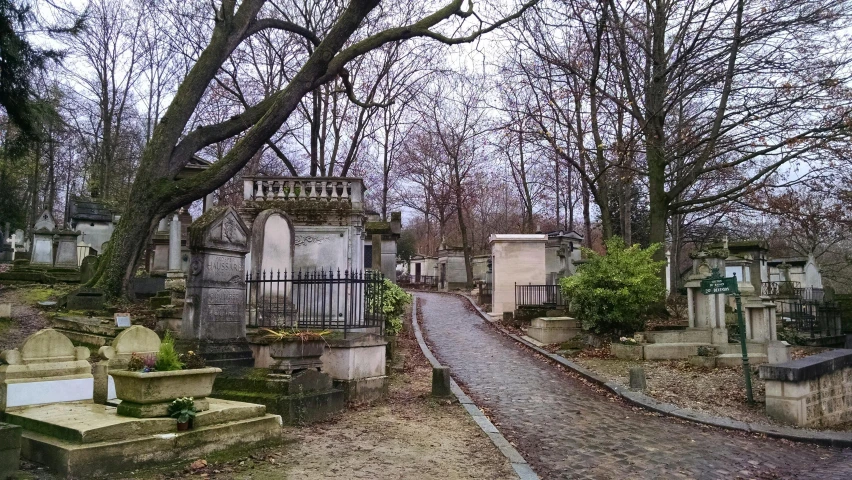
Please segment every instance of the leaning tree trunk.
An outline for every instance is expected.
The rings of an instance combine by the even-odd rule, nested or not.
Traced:
[[[124,294],[132,299],[133,295],[130,283],[135,274],[136,267],[147,243],[162,217],[162,201],[154,195],[142,195],[131,193],[130,197],[132,201],[128,202],[108,245],[95,276],[91,280],[88,285],[103,289],[108,297],[118,297]],[[140,187],[140,182],[136,181],[133,187]],[[147,185],[154,182],[143,182]]]

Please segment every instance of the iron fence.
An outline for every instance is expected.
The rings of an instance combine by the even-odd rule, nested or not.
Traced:
[[[841,310],[837,302],[809,301],[804,301],[798,299],[776,301],[777,316],[782,327],[788,329],[796,331],[812,338],[842,335]]]
[[[784,281],[778,281],[776,282],[761,282],[761,295],[774,297],[783,296],[795,296],[798,289],[801,290],[800,286],[800,282]]]
[[[560,286],[555,284],[551,285],[519,285],[515,284],[515,302],[517,307],[528,306],[557,307],[565,307],[567,304],[561,290]]]
[[[279,329],[295,328],[302,329],[324,329],[341,330],[345,333],[354,330],[375,330],[382,335],[384,331],[385,318],[382,308],[385,293],[384,278],[381,273],[370,271],[336,271],[319,271],[290,273],[286,272],[247,274],[246,289],[249,327],[261,327]]]

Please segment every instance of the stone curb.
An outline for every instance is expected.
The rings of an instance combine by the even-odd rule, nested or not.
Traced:
[[[476,405],[470,397],[465,394],[455,381],[451,377],[451,390],[463,407],[500,452],[509,462],[520,480],[539,480],[539,478],[522,456],[500,432]],[[417,319],[417,297],[415,292],[412,304],[412,320],[415,336],[422,351],[433,367],[441,366],[440,362],[435,358],[426,343]]]
[[[852,433],[826,432],[757,423],[746,423],[728,418],[709,415],[689,409],[681,408],[673,404],[661,402],[640,392],[631,390],[623,385],[606,380],[590,370],[559,355],[551,353],[504,329],[484,311],[467,295],[449,292],[452,294],[467,300],[487,323],[505,335],[551,360],[573,371],[588,380],[602,387],[631,404],[665,415],[705,425],[731,430],[764,435],[768,437],[840,448],[852,447]]]

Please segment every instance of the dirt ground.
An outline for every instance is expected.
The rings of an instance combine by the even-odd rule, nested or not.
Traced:
[[[727,368],[703,369],[689,365],[686,360],[658,361],[636,361],[616,359],[612,357],[586,356],[581,354],[570,359],[571,360],[600,374],[608,380],[618,382],[624,385],[629,385],[629,368],[639,366],[643,367],[646,375],[647,387],[646,394],[660,401],[722,417],[732,418],[740,421],[779,425],[765,414],[765,383],[755,371],[752,376],[754,405],[748,404],[742,367]],[[795,347],[793,353],[795,358],[813,354],[823,349],[804,347]],[[842,431],[852,430],[852,426],[846,425],[832,429]]]
[[[12,303],[12,319],[0,319],[0,351],[19,347],[28,336],[39,330],[49,326],[46,313],[38,308],[37,301],[55,300],[72,289],[70,286],[64,285],[53,287],[35,284],[18,286],[0,285],[0,303]]]
[[[303,427],[284,427],[284,445],[256,452],[251,456],[224,461],[201,459],[164,470],[131,473],[123,478],[158,480],[173,478],[248,479],[493,479],[517,478],[508,462],[458,403],[439,402],[428,397],[431,386],[431,369],[409,330],[400,336],[399,347],[402,364],[391,377],[388,400],[375,405],[354,407],[345,411],[330,421]],[[18,478],[52,480],[52,476],[35,465],[27,464]],[[14,329],[17,337],[36,324]]]

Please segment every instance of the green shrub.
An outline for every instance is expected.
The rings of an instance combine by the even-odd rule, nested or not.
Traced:
[[[626,247],[621,237],[612,237],[606,243],[607,255],[600,255],[590,249],[584,249],[589,261],[580,266],[576,274],[560,280],[562,290],[570,300],[572,307],[584,329],[600,334],[617,335],[631,335],[635,332],[644,329],[647,314],[664,299],[665,289],[657,273],[666,263],[653,261],[653,253],[662,246],[655,244],[644,250],[638,245]]]
[[[167,331],[163,340],[160,346],[155,365],[155,369],[158,371],[168,371],[181,370],[183,366],[179,355],[175,349],[174,340],[169,331]]]
[[[385,278],[384,283],[384,292],[382,306],[382,311],[385,316],[385,326],[386,334],[391,335],[396,335],[402,328],[402,316],[405,312],[405,308],[412,300],[412,296],[406,292],[400,287],[389,280]]]

